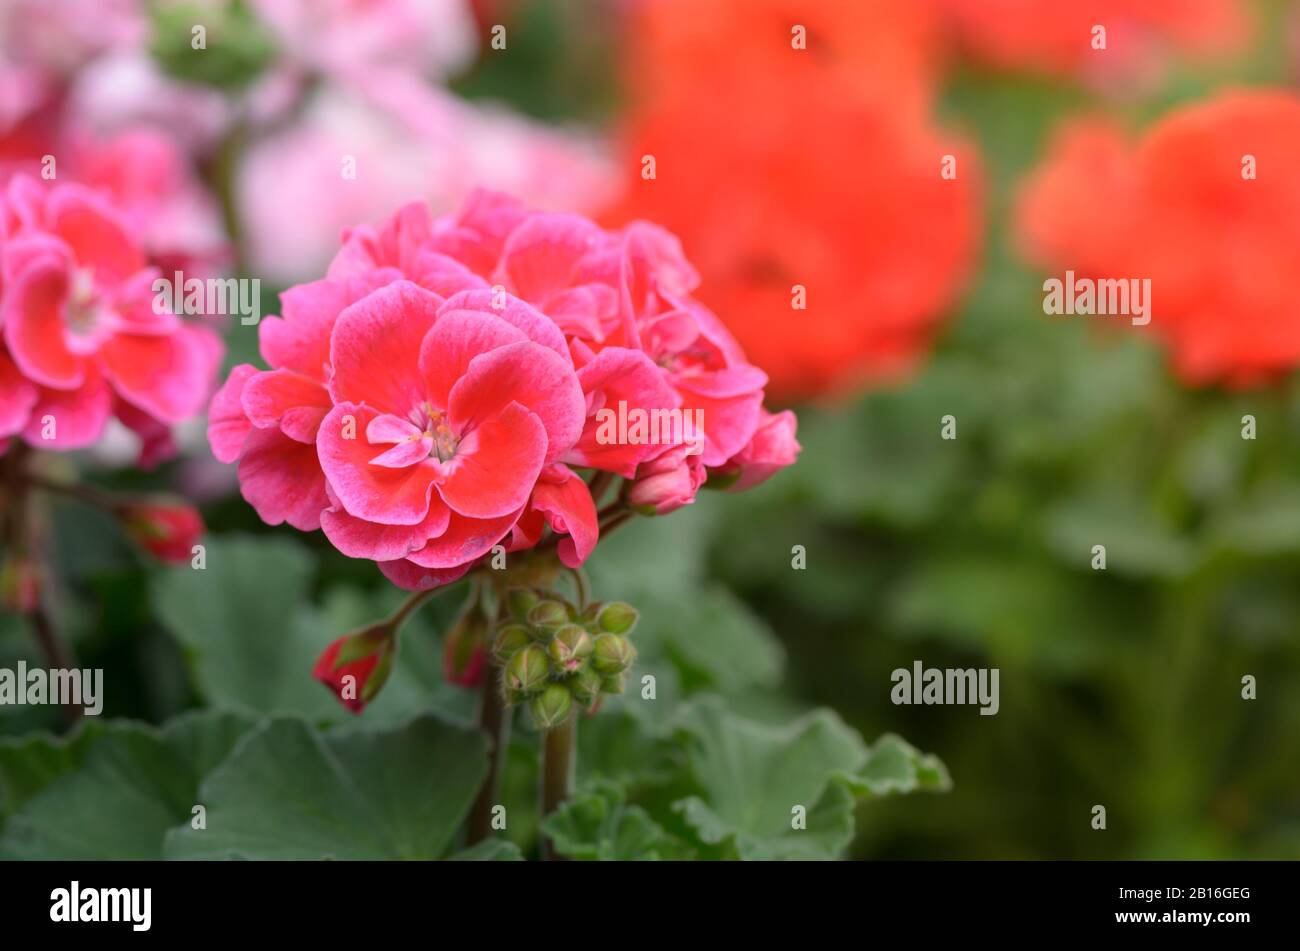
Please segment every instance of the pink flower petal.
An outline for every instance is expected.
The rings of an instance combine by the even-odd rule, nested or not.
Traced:
[[[394,469],[405,469],[429,458],[435,444],[431,437],[421,435],[398,443],[391,448],[374,456],[370,461],[372,465]]]
[[[413,564],[426,568],[445,569],[465,565],[485,555],[509,533],[520,513],[516,511],[503,516],[491,519],[470,518],[453,513],[445,530],[431,539],[420,549],[407,555]]]
[[[419,438],[422,434],[420,428],[408,420],[391,414],[385,414],[373,418],[366,427],[366,439],[373,444],[393,444]]]
[[[318,461],[315,447],[289,438],[277,429],[253,429],[248,435],[238,469],[241,493],[267,525],[277,525],[285,522],[302,531],[312,531],[320,527],[321,512],[329,506],[324,475]]]
[[[113,401],[111,390],[94,364],[87,364],[84,382],[75,390],[55,390],[42,387],[23,433],[24,440],[35,447],[62,450],[81,448],[92,444],[101,436],[110,416]]]
[[[224,463],[231,463],[238,459],[247,437],[253,426],[242,405],[242,392],[249,379],[261,372],[248,363],[235,366],[225,382],[214,396],[210,404],[207,436],[215,458]]]
[[[487,289],[488,285],[486,280],[460,261],[443,253],[425,249],[417,258],[414,271],[410,276],[421,286],[445,298],[449,298],[454,295],[467,290]]]
[[[587,484],[564,465],[555,465],[548,468],[536,485],[529,507],[545,514],[549,525],[554,532],[570,536],[560,541],[557,552],[562,563],[573,568],[580,566],[595,548],[599,538],[599,528],[596,508]]]
[[[569,360],[569,353],[564,334],[552,319],[517,297],[503,293],[499,302],[492,290],[482,289],[461,292],[449,297],[441,310],[440,316],[458,310],[485,312],[501,319],[521,330],[531,340],[554,351]]]
[[[129,230],[123,221],[94,193],[80,186],[72,185],[54,190],[49,197],[48,211],[53,231],[71,247],[79,266],[93,268],[98,280],[120,281],[140,270],[146,263],[143,253],[131,238]]]
[[[458,514],[481,519],[500,517],[523,508],[542,466],[547,450],[547,436],[543,423],[536,415],[513,401],[498,414],[477,424],[463,435],[454,456],[445,467],[445,474],[439,482],[439,490],[444,500]]]
[[[681,401],[660,370],[643,352],[619,347],[610,347],[602,350],[578,371],[578,378],[586,395],[590,413],[580,438],[564,458],[575,465],[599,468],[631,479],[641,461],[662,451],[666,434],[659,432],[660,441],[651,441],[649,432],[646,440],[637,442],[602,442],[603,429],[596,413],[605,409],[618,413],[622,403],[629,413],[636,408],[648,414],[657,409],[677,409]]]
[[[208,328],[185,325],[168,336],[147,336],[119,334],[105,341],[100,351],[108,377],[117,393],[129,402],[158,419],[171,423],[181,422],[197,413],[209,395],[219,355],[213,344],[214,336]]]
[[[787,410],[775,415],[763,410],[760,423],[750,442],[728,463],[727,468],[737,467],[739,473],[735,482],[728,486],[727,492],[737,492],[744,491],[759,485],[781,469],[794,463],[801,449],[796,437],[797,421],[794,412]]]
[[[707,398],[678,385],[683,401],[683,412],[690,410],[693,416],[702,412],[706,440],[700,459],[705,466],[719,466],[747,444],[757,428],[763,397],[763,391],[722,399]]]
[[[381,411],[404,416],[426,399],[426,392],[419,365],[422,341],[435,321],[441,298],[408,281],[400,281],[376,290],[341,313],[331,335],[331,363],[334,373],[329,385],[335,403],[363,402]]]
[[[423,202],[411,202],[401,208],[389,219],[378,227],[362,226],[351,229],[345,236],[345,241],[328,268],[327,277],[334,278],[352,276],[383,267],[396,268],[407,274],[413,273],[416,258],[430,237],[431,215],[428,205]]]
[[[449,508],[436,495],[432,498],[426,518],[418,524],[397,526],[384,525],[353,517],[340,507],[331,507],[322,512],[320,522],[325,535],[338,550],[349,557],[385,561],[401,559],[424,546],[429,539],[445,532],[452,515]]]
[[[381,571],[394,585],[409,591],[422,591],[451,584],[465,575],[471,566],[465,565],[446,570],[432,569],[419,566],[408,560],[395,560],[377,563]]]
[[[293,371],[282,369],[260,373],[248,380],[242,391],[242,404],[249,420],[259,428],[279,427],[290,438],[306,443],[314,443],[320,423],[332,406],[326,388],[316,381]]]
[[[66,343],[63,314],[68,292],[68,272],[53,258],[44,258],[30,266],[5,288],[4,303],[0,318],[3,322],[5,342],[13,360],[29,379],[44,386],[68,390],[77,389],[86,377],[86,359],[71,352]]]
[[[176,456],[177,448],[171,427],[123,400],[119,398],[114,401],[113,414],[139,437],[141,445],[136,464],[142,469],[148,470]]]
[[[389,267],[339,279],[326,279],[291,287],[280,295],[283,316],[269,316],[259,323],[260,353],[271,367],[294,370],[325,384],[330,354],[330,334],[339,315],[344,309],[377,289],[400,279],[402,273]]]
[[[36,231],[22,233],[4,239],[3,268],[3,280],[11,281],[33,264],[43,261],[67,272],[76,264],[71,249],[63,241],[45,232]]]
[[[585,402],[576,374],[568,362],[553,352],[529,341],[519,341],[473,358],[465,374],[451,390],[448,406],[450,421],[454,430],[461,433],[498,414],[511,402],[517,402],[540,418],[547,435],[546,462],[554,461],[570,449],[581,433],[585,418]]]
[[[601,243],[603,232],[594,223],[578,215],[562,213],[534,213],[510,233],[503,250],[500,271],[516,295],[530,302],[543,303],[551,296],[570,287],[575,264]]]
[[[350,403],[340,403],[328,414],[319,429],[316,445],[321,467],[344,509],[354,516],[387,525],[416,525],[428,516],[432,486],[439,469],[434,462],[426,462],[403,469],[391,469],[371,464],[376,448],[365,438],[366,426],[379,414],[371,407]]]
[[[504,346],[528,339],[524,332],[502,320],[483,312],[464,310],[444,310],[440,311],[437,322],[424,338],[419,351],[419,365],[425,381],[425,391],[437,409],[447,409],[452,388],[467,372],[471,361],[478,356]]]
[[[5,351],[0,349],[0,438],[11,436],[23,430],[38,399],[38,388],[24,377]]]
[[[457,222],[463,227],[477,234],[484,247],[493,255],[500,256],[507,238],[529,214],[526,206],[518,199],[510,195],[486,189],[474,189],[465,200],[456,215]]]

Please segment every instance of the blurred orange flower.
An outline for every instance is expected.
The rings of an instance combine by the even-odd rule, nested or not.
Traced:
[[[785,0],[667,0],[639,5],[630,23],[632,106],[624,132],[625,164],[634,180],[610,219],[652,218],[681,236],[687,253],[703,275],[702,298],[736,334],[751,359],[771,375],[771,390],[785,399],[827,394],[907,370],[925,351],[974,262],[980,225],[977,160],[970,146],[933,126],[929,118],[936,82],[938,36],[926,6],[877,0],[809,5]],[[654,156],[654,178],[642,177],[644,156]],[[806,309],[796,309],[797,284],[806,289]]]
[[[1252,24],[1243,0],[935,0],[960,44],[975,56],[1002,68],[1022,69],[1053,74],[1076,74],[1104,83],[1120,82],[1157,71],[1170,50],[1195,58],[1211,58],[1240,52],[1248,45]],[[1093,49],[1094,27],[1105,26],[1105,51]]]
[[[1300,364],[1300,320],[1295,283],[1300,269],[1300,98],[1288,91],[1230,91],[1173,112],[1132,143],[1112,124],[1084,119],[1060,130],[1041,167],[1024,184],[1017,214],[1020,241],[1027,255],[1038,263],[1096,278],[1151,279],[1151,330],[1169,346],[1175,371],[1186,383],[1246,386],[1262,383]]]

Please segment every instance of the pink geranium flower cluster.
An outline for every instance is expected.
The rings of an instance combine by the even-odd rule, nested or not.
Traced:
[[[663,513],[688,503],[710,478],[730,487],[750,487],[793,461],[798,451],[793,413],[769,414],[762,405],[766,375],[750,364],[718,319],[690,296],[698,280],[675,238],[655,225],[638,222],[612,233],[577,215],[532,211],[508,196],[479,190],[456,213],[434,219],[424,204],[409,204],[380,226],[349,230],[324,279],[291,288],[282,297],[282,315],[261,321],[260,349],[271,370],[237,366],[211,404],[209,438],[218,459],[238,463],[242,493],[266,522],[322,531],[344,555],[375,560],[390,581],[414,591],[458,579],[498,543],[513,551],[535,546],[547,527],[562,537],[557,553],[566,565],[581,565],[598,541],[598,513],[582,468],[631,479],[625,499],[640,512]],[[681,411],[703,421],[703,434],[659,431],[650,438],[611,440],[599,424],[602,409],[625,414]]]
[[[0,405],[0,441],[18,436],[37,448],[67,450],[87,446],[97,440],[113,415],[142,436],[142,463],[155,461],[171,451],[170,427],[199,413],[211,392],[223,349],[214,332],[156,308],[152,286],[157,275],[127,219],[99,192],[78,184],[49,185],[21,175],[9,181],[0,194]]]

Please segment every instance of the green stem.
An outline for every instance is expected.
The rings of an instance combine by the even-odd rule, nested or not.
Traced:
[[[577,715],[570,715],[563,723],[545,732],[542,743],[542,813],[543,819],[556,811],[568,798],[571,792],[576,764],[576,739]],[[549,861],[560,861],[564,858],[556,854],[550,840],[543,835],[541,846],[542,859]]]
[[[566,569],[573,579],[578,599],[578,610],[584,610],[591,601],[590,588],[588,580],[584,571],[580,568],[568,568],[566,565]]]
[[[387,622],[392,625],[392,631],[395,635],[400,628],[414,611],[435,594],[445,589],[439,587],[416,592],[410,595],[388,618]]]
[[[604,471],[600,471],[595,474],[589,486],[589,490],[594,503],[598,508],[602,498],[607,491],[614,478],[614,474]]]
[[[25,444],[19,442],[14,444],[3,463],[3,480],[4,496],[0,532],[5,546],[5,557],[19,563],[26,562],[34,566],[37,579],[37,591],[35,603],[27,613],[36,644],[49,668],[55,670],[69,670],[77,666],[75,654],[61,633],[48,606],[45,595],[51,574],[46,559],[47,547],[44,517],[38,500],[30,491],[32,484],[26,471],[31,452]],[[68,724],[75,724],[84,712],[80,706],[66,705],[61,709]]]
[[[110,513],[115,513],[131,500],[130,497],[113,495],[85,483],[73,483],[56,481],[45,477],[29,473],[23,477],[27,485],[54,494],[63,496],[77,500]]]
[[[472,807],[468,822],[467,845],[473,845],[492,836],[492,811],[497,802],[497,792],[510,732],[510,718],[505,706],[500,684],[501,670],[494,662],[489,661],[482,687],[478,721],[481,729],[488,735],[491,744],[488,773]]]

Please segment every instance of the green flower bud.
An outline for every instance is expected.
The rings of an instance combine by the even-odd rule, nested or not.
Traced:
[[[276,59],[275,42],[245,1],[214,4],[190,0],[178,3],[146,5],[152,21],[152,36],[150,48],[154,60],[167,72],[185,81],[206,83],[228,90],[237,90],[247,87]],[[192,27],[200,23],[205,29],[203,50],[196,54],[193,46]]]
[[[574,624],[567,624],[556,633],[547,646],[547,653],[559,674],[566,676],[577,672],[591,655],[594,647],[591,635],[584,629]]]
[[[618,634],[604,633],[596,637],[592,659],[592,664],[600,673],[608,675],[621,674],[631,667],[636,655],[635,650],[628,639]]]
[[[569,622],[568,612],[564,604],[558,601],[548,599],[539,601],[529,610],[527,618],[529,624],[533,627],[548,634],[552,634]]]
[[[634,627],[638,619],[638,612],[631,606],[623,602],[610,602],[603,607],[597,617],[597,624],[602,631],[617,634],[626,634]]]
[[[607,675],[603,677],[601,687],[603,693],[612,694],[622,694],[625,688],[625,674],[617,674]]]
[[[516,618],[522,620],[526,619],[530,610],[537,604],[540,599],[537,593],[531,588],[510,588],[506,595],[507,602],[510,613]]]
[[[549,670],[546,654],[538,645],[531,644],[517,651],[510,659],[505,670],[505,683],[508,694],[512,692],[525,695],[537,693],[544,687],[547,681]]]
[[[536,725],[541,729],[551,729],[563,723],[570,714],[572,707],[572,698],[568,689],[564,685],[552,683],[540,694],[531,701],[530,708]]]
[[[516,652],[530,643],[530,636],[528,630],[524,625],[517,623],[508,623],[499,629],[495,638],[492,649],[495,659],[504,667]]]
[[[602,683],[602,676],[589,666],[581,669],[572,679],[569,684],[574,700],[588,708],[592,707],[600,697]]]

